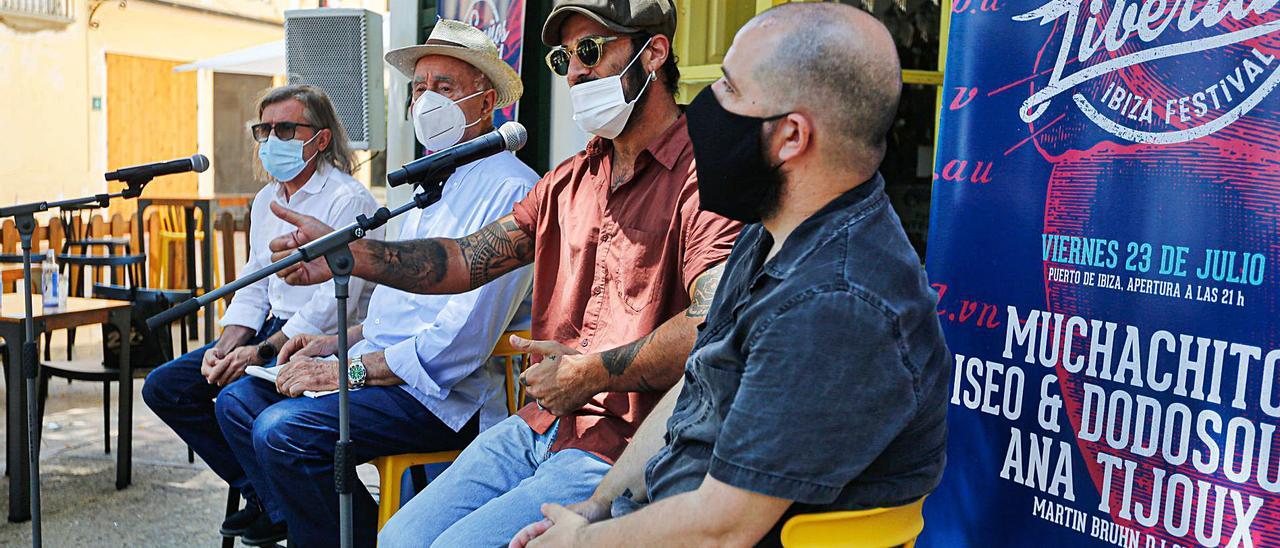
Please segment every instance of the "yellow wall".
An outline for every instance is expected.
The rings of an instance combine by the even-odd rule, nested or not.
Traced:
[[[283,38],[281,17],[261,22],[185,9],[145,0],[131,0],[123,10],[114,0],[101,6],[94,18],[100,25],[95,29],[88,27],[90,1],[78,2],[74,22],[63,28],[34,31],[17,30],[10,24],[0,22],[0,123],[0,204],[72,197],[106,190],[102,175],[107,169],[106,57],[108,53],[187,62]],[[297,0],[288,0],[289,5],[238,0],[219,0],[219,9],[257,10],[255,16],[281,12],[284,8],[302,7]],[[92,97],[102,97],[102,110],[92,110]],[[200,102],[201,111],[212,106],[211,98]],[[211,118],[206,111],[199,116]]]

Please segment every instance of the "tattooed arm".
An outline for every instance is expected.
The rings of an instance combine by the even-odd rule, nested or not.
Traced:
[[[458,239],[437,238],[394,242],[368,241],[356,258],[358,276],[405,291],[427,294],[442,294],[461,293],[478,287],[532,261],[533,241],[509,215],[472,234]]]
[[[648,335],[632,343],[600,353],[602,365],[608,375],[607,391],[665,391],[676,383],[682,376],[685,363],[692,349],[697,333],[697,328],[707,314],[725,266],[721,263],[708,269],[696,278],[690,288],[691,303],[684,313],[672,317]]]
[[[685,363],[696,339],[697,325],[702,322],[709,308],[724,267],[720,264],[705,271],[690,285],[691,304],[685,312],[672,317],[649,334],[636,341],[604,352],[585,355],[577,354],[575,350],[554,341],[532,341],[512,336],[512,344],[521,350],[541,355],[545,358],[521,374],[521,383],[526,386],[527,394],[549,412],[561,416],[574,412],[600,392],[643,392],[666,391],[682,378]]]
[[[515,222],[512,216],[508,215],[473,234],[459,239],[437,238],[391,242],[360,240],[350,246],[355,259],[353,274],[361,278],[406,291],[424,294],[452,294],[466,292],[532,261],[534,242]],[[294,231],[276,238],[270,244],[273,261],[286,257],[299,247],[328,233],[333,230],[314,218],[272,204],[273,213],[299,228]],[[326,261],[318,260],[291,266],[277,274],[291,284],[306,285],[320,283],[332,277]]]

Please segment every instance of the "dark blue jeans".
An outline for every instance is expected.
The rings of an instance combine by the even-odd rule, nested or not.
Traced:
[[[339,505],[334,486],[334,450],[338,435],[338,395],[289,398],[278,393],[272,383],[248,376],[229,385],[216,401],[216,414],[223,433],[273,521],[287,521],[291,543],[300,546],[331,546],[339,543]],[[462,449],[478,434],[478,414],[456,433],[407,392],[398,387],[370,387],[350,392],[351,459],[358,464],[384,455]],[[376,504],[368,491],[357,481],[352,486],[355,546],[374,546],[376,539]]]
[[[214,400],[224,388],[208,383],[201,374],[200,369],[204,352],[215,345],[217,340],[181,356],[152,371],[147,377],[143,386],[142,395],[146,404],[190,446],[210,467],[213,471],[232,486],[239,489],[249,502],[255,503],[258,499],[244,472],[224,438],[215,417]],[[245,343],[256,345],[281,329],[286,321],[269,316],[255,335]]]

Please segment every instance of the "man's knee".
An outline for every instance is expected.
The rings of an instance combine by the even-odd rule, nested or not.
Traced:
[[[308,421],[301,417],[297,411],[286,405],[276,404],[265,408],[252,422],[252,435],[254,450],[260,460],[268,460],[303,455],[310,457],[331,454],[333,449],[332,443],[325,443],[328,438],[323,431],[307,426]]]
[[[421,536],[420,532],[415,530],[406,514],[396,513],[383,527],[378,533],[377,543],[379,547],[385,548],[389,547],[396,548],[402,547],[421,546],[426,542]]]
[[[221,425],[236,424],[252,424],[254,419],[247,403],[247,399],[241,392],[241,383],[232,383],[221,391],[214,401],[215,416]]]
[[[178,362],[171,361],[154,370],[145,378],[141,393],[144,401],[149,408],[159,411],[179,403],[178,395],[183,387],[177,385],[181,382],[181,376],[175,373]]]

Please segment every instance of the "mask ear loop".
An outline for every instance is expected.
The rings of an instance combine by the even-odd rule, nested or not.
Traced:
[[[451,104],[455,105],[480,95],[489,90],[482,90],[452,102]],[[468,128],[478,124],[483,117],[477,119],[473,122],[464,124],[463,129]],[[441,106],[436,106],[429,110],[422,113],[421,115],[425,115],[445,107]],[[451,128],[439,132],[429,137],[432,139],[444,134],[451,130]]]
[[[762,118],[762,124],[767,123],[771,123],[782,119],[792,113],[790,112],[786,112],[773,116]],[[771,165],[769,169],[773,172],[777,173],[786,162],[784,159],[775,165]],[[762,143],[766,140],[763,135],[761,137]],[[774,131],[770,131],[770,138],[773,135]],[[776,126],[773,127],[776,131]]]
[[[462,102],[473,98],[483,94],[489,90],[482,90],[474,93],[470,95],[460,99],[454,102],[454,104],[458,104]],[[469,123],[465,123],[464,129],[474,126],[480,122],[483,117],[484,116],[480,116],[474,121]],[[463,121],[465,122],[465,116]]]
[[[638,61],[639,57],[652,41],[653,37],[651,36],[639,50],[635,54],[633,58],[623,70],[619,73],[619,77],[627,72],[636,61]],[[628,104],[633,104],[639,100],[643,95],[650,83],[656,80],[656,70],[649,73],[644,85],[640,91]]]
[[[328,128],[321,128],[321,130],[316,132],[317,133],[310,139],[302,143],[304,147],[319,136],[320,132]],[[309,163],[317,157],[323,151],[317,150],[315,154],[309,159],[304,160],[304,165]]]

